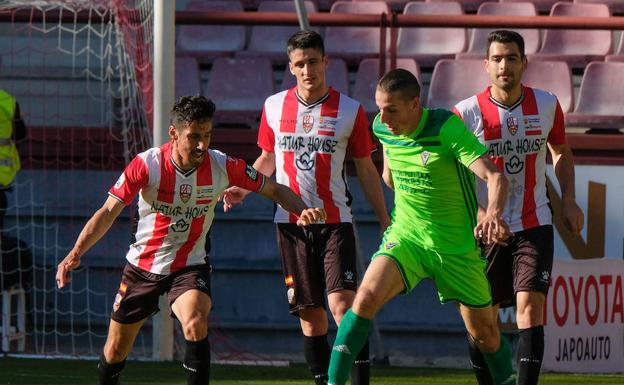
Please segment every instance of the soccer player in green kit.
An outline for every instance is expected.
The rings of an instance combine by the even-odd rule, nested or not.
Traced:
[[[484,354],[496,385],[515,383],[511,361],[511,352],[506,339],[502,338],[491,312],[491,295],[485,271],[486,261],[482,257],[476,238],[486,243],[505,243],[511,232],[501,216],[507,193],[507,179],[487,157],[486,149],[451,111],[423,108],[420,102],[420,87],[416,78],[408,71],[397,69],[389,72],[378,82],[375,98],[380,111],[373,124],[373,131],[383,145],[384,162],[383,177],[385,183],[396,192],[391,226],[385,231],[379,250],[375,253],[358,290],[352,307],[345,315],[340,325],[332,352],[328,385],[344,385],[355,357],[367,338],[371,320],[386,302],[401,293],[407,294],[424,278],[434,279],[441,302],[456,301],[467,330]],[[477,204],[474,174],[487,182],[489,195],[486,214],[477,221]]]

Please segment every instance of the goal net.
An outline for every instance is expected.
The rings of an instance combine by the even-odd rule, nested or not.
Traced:
[[[46,356],[98,356],[104,343],[108,321],[130,237],[132,208],[125,211],[108,233],[90,252],[76,272],[69,288],[59,292],[55,286],[56,266],[71,248],[83,225],[107,197],[107,192],[129,159],[151,144],[152,82],[152,0],[83,0],[25,1],[0,1],[0,88],[15,97],[26,125],[26,137],[17,143],[22,166],[7,195],[8,207],[1,239],[2,267],[0,278],[2,309],[2,350]],[[135,357],[151,357],[151,335],[147,324],[146,331],[139,336],[133,352]]]

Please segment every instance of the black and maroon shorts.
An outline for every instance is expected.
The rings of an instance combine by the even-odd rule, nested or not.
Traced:
[[[352,223],[316,224],[302,228],[295,224],[279,223],[277,227],[278,231],[278,243],[281,256],[288,301],[291,314],[297,315],[300,310],[313,307],[326,307],[326,295],[337,291],[346,290],[357,291],[356,248],[354,232]]]
[[[515,233],[508,241],[508,246],[492,245],[482,245],[483,254],[488,260],[487,274],[491,287],[493,304],[498,304],[502,307],[507,307],[515,305],[515,296],[518,291],[530,291],[541,292],[547,295],[549,288],[553,262],[553,225],[545,225]]]
[[[124,269],[120,285],[113,306],[112,319],[120,323],[127,324],[138,322],[159,311],[158,300],[160,295],[167,293],[170,306],[180,295],[189,290],[197,289],[211,296],[211,268],[209,264],[189,266],[167,275],[154,274],[127,263]]]

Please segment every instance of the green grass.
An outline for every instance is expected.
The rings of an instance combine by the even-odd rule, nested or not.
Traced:
[[[0,358],[0,385],[25,385],[75,385],[95,384],[95,361],[59,360],[42,360],[7,358]],[[283,368],[213,365],[211,385],[266,385],[270,384],[309,385],[313,383],[307,370],[304,365],[293,365]],[[471,373],[465,370],[404,368],[375,366],[372,370],[372,385],[464,385],[476,383]],[[180,363],[129,362],[122,376],[122,385],[182,385],[186,384]],[[539,385],[598,385],[607,384],[620,385],[624,384],[624,375],[569,375],[544,373]]]

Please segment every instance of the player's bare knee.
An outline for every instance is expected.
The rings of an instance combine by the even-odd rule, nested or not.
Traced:
[[[358,291],[352,308],[355,313],[360,316],[367,318],[372,318],[379,309],[383,304],[382,300],[373,290],[363,287],[361,287]]]
[[[328,322],[326,312],[324,308],[319,307],[315,308],[302,309],[299,313],[300,321],[302,330],[305,336],[318,336],[326,334],[328,329]]]
[[[334,319],[336,323],[340,323],[341,320],[344,315],[348,310],[350,308],[350,304],[349,304],[345,302],[334,303],[331,307],[330,305],[330,310]]]
[[[198,341],[203,339],[207,336],[208,328],[208,317],[201,312],[197,312],[187,319],[182,326],[183,332],[186,340],[193,341]]]
[[[487,353],[492,353],[496,352],[499,348],[500,344],[500,333],[495,325],[484,325],[477,328],[475,335],[473,337],[477,343],[481,351]]]
[[[124,349],[122,349],[120,345],[113,343],[107,341],[103,349],[104,358],[108,364],[112,364],[121,362],[126,359],[127,353]]]

